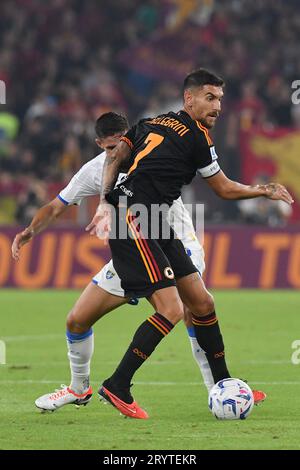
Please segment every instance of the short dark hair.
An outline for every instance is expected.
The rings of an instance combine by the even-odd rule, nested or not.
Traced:
[[[189,88],[194,87],[201,87],[205,85],[211,85],[215,86],[224,87],[225,83],[222,78],[207,70],[202,68],[201,68],[194,71],[187,75],[185,79],[184,78],[183,91]]]
[[[112,112],[108,112],[101,115],[97,120],[95,126],[95,130],[98,138],[104,138],[112,136],[118,133],[123,133],[129,129],[129,124],[127,118],[123,115]]]

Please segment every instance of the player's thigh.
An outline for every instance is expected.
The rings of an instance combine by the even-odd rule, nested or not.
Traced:
[[[111,294],[120,297],[125,297],[125,293],[121,286],[121,280],[117,273],[112,260],[111,260],[106,264],[104,265],[100,271],[93,278],[92,282]]]
[[[185,248],[183,244],[180,239],[174,238],[169,240],[162,242],[161,246],[170,263],[175,276],[176,280],[193,273],[197,271],[197,267],[193,263],[192,259],[187,253]]]
[[[107,313],[128,302],[128,298],[116,296],[106,291],[94,283],[90,283],[82,293],[69,314],[67,322],[69,326],[90,327],[98,320]]]
[[[110,239],[110,246],[112,253],[114,266],[121,280],[121,286],[127,297],[150,297],[155,291],[176,285],[173,272],[171,268],[170,262],[156,239],[148,239],[144,238],[141,232],[134,232],[134,227],[132,222],[132,234],[126,238],[118,239]]]
[[[214,310],[214,300],[212,296],[208,291],[201,277],[198,272],[181,278],[177,280],[177,286],[180,297],[185,306],[195,315],[203,316],[213,312]]]

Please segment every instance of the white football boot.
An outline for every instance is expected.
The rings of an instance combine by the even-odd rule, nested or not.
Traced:
[[[49,411],[53,412],[58,409],[64,406],[69,404],[73,404],[79,406],[83,405],[86,406],[92,398],[92,390],[91,386],[84,394],[76,394],[75,392],[65,385],[61,385],[61,389],[57,389],[53,392],[42,396],[38,398],[35,402],[36,407],[40,409],[43,412]]]

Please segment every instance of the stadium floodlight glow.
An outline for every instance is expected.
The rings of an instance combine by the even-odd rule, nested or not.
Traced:
[[[6,85],[4,81],[0,80],[0,104],[6,104]]]

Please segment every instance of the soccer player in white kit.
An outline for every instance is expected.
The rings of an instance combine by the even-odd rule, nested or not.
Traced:
[[[67,317],[67,337],[68,357],[70,362],[71,376],[70,386],[63,386],[54,392],[39,397],[35,402],[36,406],[42,410],[53,411],[67,404],[84,405],[88,403],[92,396],[92,389],[89,383],[90,365],[94,347],[94,337],[92,327],[94,323],[107,313],[126,303],[135,303],[136,299],[125,298],[120,279],[114,268],[111,260],[94,277],[82,293]],[[21,247],[46,228],[58,217],[73,205],[80,205],[83,199],[90,196],[99,195],[104,161],[107,153],[111,152],[117,144],[121,136],[127,131],[129,126],[126,118],[118,114],[111,112],[102,115],[96,122],[97,144],[104,151],[84,165],[73,177],[69,183],[53,201],[38,210],[31,223],[25,230],[17,234],[12,245],[12,254],[15,260],[19,259]],[[204,257],[204,251],[197,238],[190,215],[184,206],[181,197],[175,201],[170,209],[169,216],[170,224],[181,240],[201,276],[205,268]],[[200,369],[205,384],[209,392],[214,383],[212,374],[205,354],[196,340],[189,312],[185,309],[185,321],[194,357]],[[205,288],[203,302],[211,300],[211,296]],[[121,173],[118,180],[117,184],[127,175]]]

